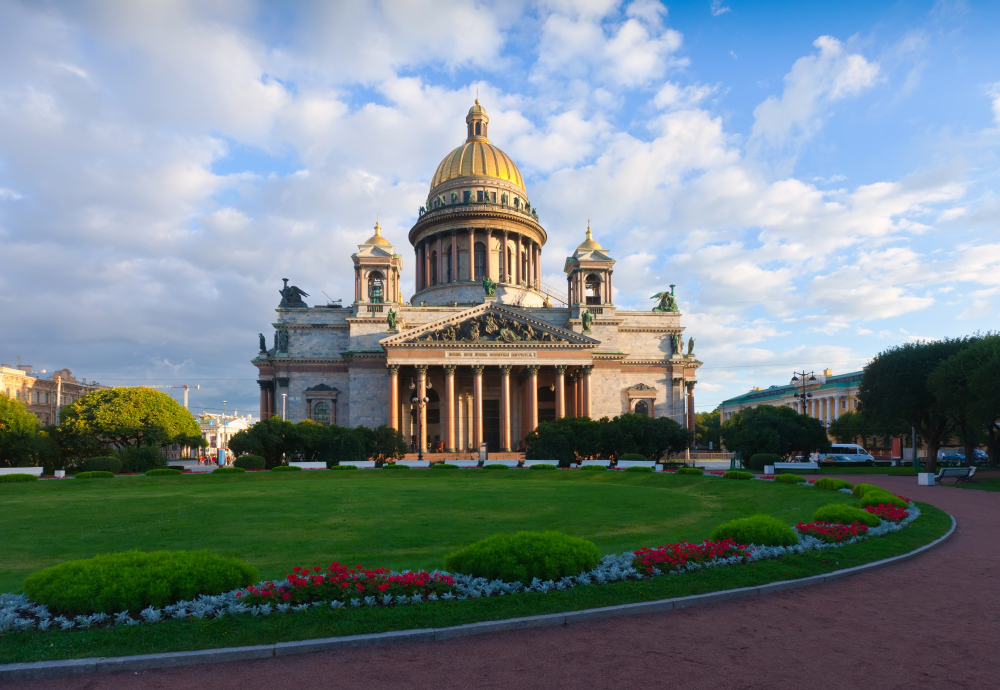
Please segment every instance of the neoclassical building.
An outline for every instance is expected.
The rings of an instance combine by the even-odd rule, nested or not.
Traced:
[[[597,418],[630,412],[670,418],[693,429],[693,391],[699,362],[689,348],[684,354],[681,318],[672,294],[664,292],[655,311],[625,311],[614,306],[614,260],[587,228],[585,241],[565,261],[566,291],[541,283],[541,254],[547,238],[516,163],[488,139],[489,116],[477,100],[466,117],[466,141],[443,158],[433,174],[429,193],[407,238],[414,251],[415,292],[407,301],[400,288],[404,261],[376,222],[374,233],[353,255],[355,301],[349,306],[307,306],[301,289],[285,286],[274,324],[274,346],[268,349],[261,334],[261,351],[252,362],[258,371],[261,417],[286,414],[287,419],[353,426],[389,424],[402,432],[412,448],[432,452],[463,452],[486,443],[492,452],[523,449],[523,439],[539,422],[569,415]]]
[[[842,414],[858,411],[858,389],[863,375],[862,371],[834,375],[832,370],[828,368],[819,373],[794,374],[788,385],[773,385],[766,389],[756,388],[743,395],[723,401],[720,406],[721,420],[726,421],[742,410],[755,407],[759,405],[786,406],[820,420],[827,426]]]

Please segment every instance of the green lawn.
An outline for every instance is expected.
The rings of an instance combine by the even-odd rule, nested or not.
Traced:
[[[975,477],[972,483],[961,483],[955,484],[953,479],[946,479],[946,486],[950,487],[955,486],[959,488],[972,489],[988,491],[1000,491],[1000,476],[990,476],[984,477],[980,474]]]
[[[62,561],[129,549],[204,549],[245,559],[259,569],[262,578],[281,578],[296,565],[326,565],[333,561],[394,568],[442,568],[445,553],[497,532],[552,529],[593,540],[604,554],[683,540],[700,541],[724,520],[760,512],[771,514],[792,525],[809,518],[820,504],[851,501],[847,494],[771,483],[620,472],[434,471],[415,470],[398,472],[371,471],[121,478],[108,480],[69,480],[0,485],[0,520],[4,533],[0,554],[0,591],[17,591],[29,573]]]

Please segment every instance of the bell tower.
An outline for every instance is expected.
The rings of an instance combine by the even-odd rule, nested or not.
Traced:
[[[382,311],[382,304],[401,304],[400,273],[402,269],[402,257],[395,252],[391,243],[382,236],[380,226],[377,221],[374,230],[374,235],[358,246],[358,252],[352,255],[355,271],[355,304],[359,315],[370,313],[378,313]]]
[[[567,275],[567,291],[570,307],[601,307],[605,305],[613,305],[613,295],[612,278],[614,261],[603,247],[595,241],[588,221],[585,241],[579,245],[574,254],[566,259],[564,271]]]

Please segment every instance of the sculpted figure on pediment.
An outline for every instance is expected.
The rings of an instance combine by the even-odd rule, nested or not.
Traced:
[[[488,312],[457,324],[449,325],[440,329],[418,336],[415,340],[419,342],[503,342],[507,343],[522,342],[535,342],[568,343],[569,340],[558,335],[536,328],[529,324],[520,322],[501,314]]]

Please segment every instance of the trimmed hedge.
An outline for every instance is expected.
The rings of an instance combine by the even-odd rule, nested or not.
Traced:
[[[818,521],[848,525],[854,523],[859,522],[869,527],[876,527],[881,523],[881,519],[877,516],[859,508],[843,504],[833,504],[824,506],[816,510],[813,516],[813,522]]]
[[[736,519],[722,524],[714,529],[710,537],[710,541],[720,541],[726,539],[731,539],[740,545],[775,546],[790,546],[798,543],[798,538],[795,532],[787,525],[776,518],[765,515],[756,515],[749,517]]]
[[[298,466],[284,465],[278,465],[270,469],[271,472],[303,471],[303,468]]]
[[[877,486],[866,483],[859,483],[852,490],[853,495],[857,498],[862,498],[867,493],[871,491],[885,491],[882,488]]]
[[[88,559],[69,561],[31,574],[24,583],[24,590],[31,600],[46,605],[53,613],[73,616],[99,612],[114,614],[126,610],[134,614],[149,606],[161,607],[204,594],[215,595],[252,584],[258,579],[256,569],[241,560],[217,555],[207,551],[177,552],[160,551],[150,552],[131,551],[104,555]]]
[[[182,475],[183,471],[175,469],[165,468],[158,468],[156,469],[148,470],[145,474],[145,476],[175,476]]]
[[[261,470],[266,469],[266,461],[264,457],[256,455],[245,455],[235,459],[232,465],[248,470]]]
[[[544,464],[536,464],[528,466],[528,469],[533,470],[550,470],[554,471],[558,469],[556,465]]]
[[[745,464],[749,469],[761,473],[766,465],[773,465],[778,462],[781,462],[781,458],[778,454],[764,453],[760,453],[752,455]]]
[[[824,477],[815,481],[814,486],[819,489],[832,490],[836,491],[844,488],[849,489],[853,489],[853,484],[845,481],[833,478]]]
[[[120,473],[122,469],[122,461],[115,457],[95,457],[83,459],[82,467],[83,471],[89,472],[96,471],[101,471],[110,472],[114,474]]]
[[[701,476],[705,474],[703,468],[691,467],[692,468],[684,467],[676,470],[675,474],[690,475],[694,475]]]
[[[74,476],[78,479],[91,479],[112,478],[116,477],[114,473],[107,471],[86,471],[84,472],[80,472]]]
[[[9,483],[33,481],[38,480],[38,477],[32,474],[15,473],[17,474],[8,474],[0,475],[0,483]]]
[[[882,489],[870,490],[864,494],[860,501],[861,508],[883,504],[886,505],[895,505],[904,508],[908,508],[907,502],[900,498]]]
[[[439,469],[443,470],[450,469],[460,469],[458,465],[451,464],[443,462],[431,464],[430,469]]]
[[[725,472],[722,476],[727,479],[747,480],[754,479],[755,477],[754,473],[738,470],[730,470]]]
[[[630,467],[624,469],[625,472],[639,472],[652,473],[654,468],[649,467],[634,466]]]
[[[494,463],[492,464],[488,464],[484,465],[483,469],[488,470],[506,470],[510,469],[508,465],[504,464]]]
[[[219,467],[213,470],[210,474],[222,474],[241,473],[245,473],[246,470],[242,468],[234,466],[226,466],[222,467]]]
[[[445,567],[450,571],[509,582],[518,581],[526,584],[536,577],[541,580],[555,580],[593,569],[600,560],[600,552],[595,544],[587,540],[552,531],[542,533],[522,531],[511,535],[497,534],[453,552],[445,557]]]
[[[383,465],[381,469],[386,470],[411,470],[410,466],[406,465],[395,464],[395,463],[391,464],[387,464]]]
[[[633,461],[648,461],[649,458],[639,453],[626,453],[619,456],[618,460]]]
[[[585,465],[587,466],[582,466],[578,469],[585,471],[603,471],[607,470],[607,467],[602,465]]]
[[[330,470],[358,470],[359,468],[354,465],[333,465],[327,468]]]
[[[775,476],[775,481],[778,482],[792,484],[804,483],[808,480],[800,476],[793,474],[783,474]]]

